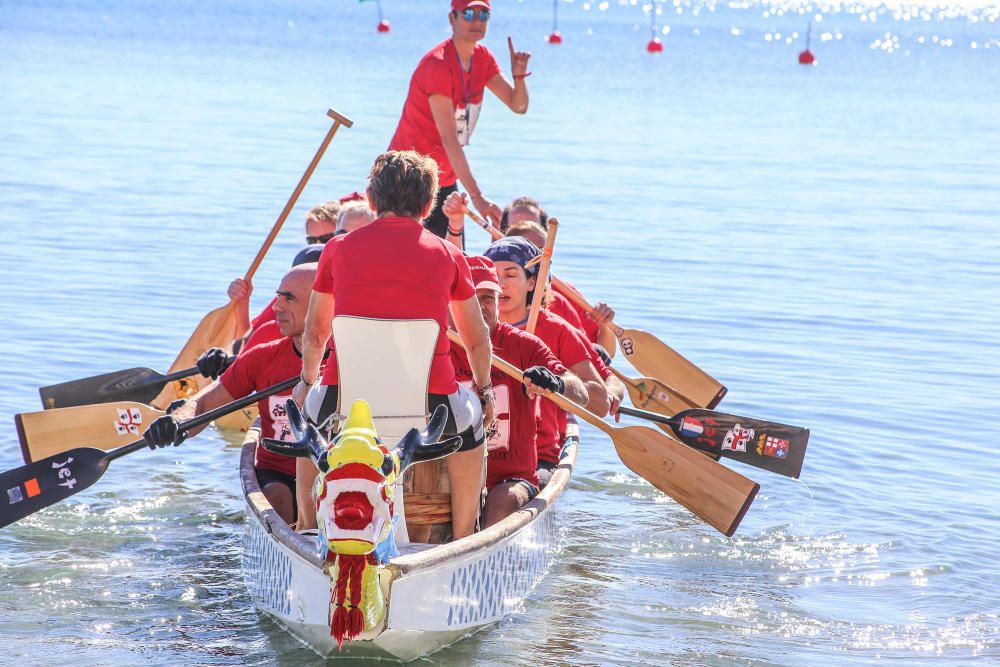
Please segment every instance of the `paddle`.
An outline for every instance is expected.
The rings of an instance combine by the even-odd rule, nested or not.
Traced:
[[[550,218],[548,224],[546,243],[540,257],[540,265],[535,284],[536,286],[530,306],[526,329],[527,333],[534,333],[541,308],[541,304],[545,291],[544,287],[548,278],[556,236],[558,231],[559,221],[555,218]]]
[[[200,322],[168,370],[171,374],[183,367],[191,366],[204,351],[212,347],[220,347],[230,352],[232,340],[242,337],[246,332],[240,330],[241,326],[236,315],[235,303],[231,302],[208,313]],[[330,108],[327,114],[334,122],[250,266],[243,278],[250,281],[294,206],[333,137],[341,125],[351,128],[353,121]],[[152,402],[155,407],[163,409],[177,398],[189,396],[206,384],[196,378],[191,381],[166,385]]]
[[[141,439],[107,453],[97,448],[78,448],[28,464],[0,474],[0,488],[6,492],[6,503],[0,501],[0,527],[4,527],[40,510],[55,504],[80,492],[92,485],[102,476],[111,462],[121,457],[147,448],[145,440]],[[195,417],[180,424],[180,430],[185,431],[208,423],[224,415],[253,404],[262,399],[279,393],[294,386],[300,380],[297,376],[286,381]]]
[[[615,427],[559,394],[554,393],[547,397],[563,409],[575,414],[611,437],[620,458],[627,467],[725,535],[732,536],[759,490],[759,485],[751,480],[676,441],[660,431],[640,426]],[[523,380],[523,371],[494,355],[492,359],[493,366],[519,381]],[[462,345],[456,332],[448,330],[449,338],[457,344]]]
[[[650,420],[672,430],[681,442],[695,449],[734,460],[795,479],[799,479],[809,437],[809,429],[699,408],[684,410],[669,418],[656,413],[619,405],[618,413]]]
[[[160,393],[166,383],[186,378],[199,372],[195,366],[164,375],[152,369],[139,367],[122,370],[70,381],[40,388],[39,392],[44,408],[49,409],[123,401],[150,402]],[[235,357],[230,357],[227,363],[231,363]]]
[[[721,401],[727,391],[726,387],[674,350],[654,336],[642,330],[620,328],[613,321],[610,325],[626,358],[642,373],[658,378],[666,378],[685,395],[696,401],[698,407],[714,408]],[[552,276],[553,285],[568,298],[587,311],[594,309],[579,292],[557,278]],[[488,232],[495,240],[503,236],[502,232],[471,211],[466,210],[467,216]]]
[[[615,367],[609,365],[609,368],[616,377],[624,383],[632,402],[636,407],[649,410],[666,415],[671,415],[683,409],[699,407],[699,405],[668,385],[654,378],[631,378]]]

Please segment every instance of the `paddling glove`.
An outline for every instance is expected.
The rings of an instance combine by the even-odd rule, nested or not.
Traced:
[[[530,379],[533,384],[540,388],[562,394],[565,388],[564,381],[547,368],[543,366],[534,366],[524,371],[524,377]]]
[[[594,350],[601,359],[606,366],[610,367],[612,364],[612,359],[606,349],[601,345],[597,343],[593,343],[592,346]]]
[[[199,372],[202,376],[216,380],[224,371],[228,367],[229,357],[223,349],[217,347],[211,348],[202,354],[197,361],[197,367]]]
[[[169,415],[163,415],[153,421],[143,435],[147,445],[150,449],[162,448],[170,445],[177,446],[186,438],[186,432],[180,431],[179,426],[175,418]]]

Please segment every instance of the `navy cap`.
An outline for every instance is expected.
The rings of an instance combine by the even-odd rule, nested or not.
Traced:
[[[524,268],[528,277],[536,275],[539,269],[539,263],[525,269],[525,267],[530,261],[541,254],[541,250],[528,240],[522,237],[504,237],[496,241],[482,254],[494,262],[507,261],[514,263]]]
[[[307,246],[298,252],[293,260],[292,265],[293,267],[306,263],[314,263],[318,262],[325,246],[325,244],[313,244]]]

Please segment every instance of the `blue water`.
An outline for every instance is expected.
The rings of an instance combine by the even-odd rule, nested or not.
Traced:
[[[548,46],[551,3],[498,1],[487,42],[506,68],[505,36],[533,52],[530,113],[521,118],[488,100],[468,154],[485,193],[500,202],[531,193],[562,221],[555,268],[592,298],[611,302],[621,324],[654,332],[730,387],[724,410],[810,427],[812,438],[801,483],[743,467],[763,488],[734,539],[723,538],[624,468],[607,438],[586,428],[577,476],[558,511],[567,528],[564,559],[519,615],[430,659],[434,664],[960,664],[1000,662],[1000,565],[997,554],[1000,463],[993,437],[1000,394],[1000,26],[996,9],[925,10],[927,19],[873,5],[799,11],[778,5],[666,4],[656,22],[666,52],[647,55],[650,21],[641,4],[561,3],[562,46]],[[12,414],[39,409],[36,387],[134,365],[165,370],[203,313],[224,304],[227,281],[244,272],[328,127],[328,106],[356,120],[338,135],[254,281],[262,305],[301,242],[303,213],[314,203],[362,188],[367,170],[394,130],[412,68],[423,52],[446,35],[445,3],[384,1],[393,32],[378,36],[372,2],[24,2],[0,3],[0,201],[3,352],[0,356],[0,469],[20,463]],[[53,654],[83,665],[311,664],[316,659],[251,607],[239,574],[241,511],[232,438],[210,431],[178,449],[123,458],[88,492],[0,532],[0,664],[38,664]],[[818,67],[796,65],[809,16]],[[470,248],[486,244],[470,227]]]

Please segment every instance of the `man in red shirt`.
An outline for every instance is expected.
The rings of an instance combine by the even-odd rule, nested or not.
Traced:
[[[293,268],[283,278],[276,292],[277,296],[274,305],[275,321],[283,338],[253,347],[240,355],[218,380],[153,422],[143,435],[150,447],[176,446],[188,436],[197,434],[203,427],[179,433],[178,423],[294,377],[301,372],[302,338],[311,287],[316,275],[316,264],[303,264]],[[296,517],[296,485],[295,481],[296,459],[272,453],[263,448],[258,441],[255,453],[255,467],[262,492],[281,517],[290,524]],[[260,437],[292,440],[284,405],[291,394],[290,390],[258,402],[261,424]]]
[[[486,257],[469,257],[468,262],[482,314],[489,328],[493,352],[501,358],[524,370],[524,385],[495,369],[490,372],[494,395],[496,420],[486,436],[488,453],[486,485],[487,493],[483,514],[483,524],[487,527],[501,520],[527,503],[539,492],[539,481],[536,473],[538,460],[536,444],[539,397],[555,391],[578,403],[587,402],[587,394],[582,382],[559,361],[540,338],[499,321],[498,300],[500,285],[493,262]],[[471,382],[472,376],[464,351],[453,345],[452,358],[459,382]]]
[[[514,112],[523,115],[528,109],[528,93],[525,81],[530,53],[516,51],[509,36],[508,40],[513,86],[505,77],[491,52],[479,42],[485,38],[490,15],[490,0],[452,0],[449,20],[452,30],[452,37],[436,46],[422,58],[413,74],[399,123],[389,146],[389,150],[413,150],[433,158],[440,167],[440,190],[425,226],[439,237],[445,238],[448,225],[440,205],[451,192],[457,191],[458,180],[470,194],[476,209],[495,224],[500,224],[501,209],[483,194],[473,175],[464,151],[477,122],[486,87]]]
[[[460,250],[424,229],[420,221],[427,216],[437,191],[438,166],[432,159],[412,151],[390,151],[376,158],[369,177],[368,200],[379,216],[372,224],[331,240],[323,250],[309,308],[304,339],[302,379],[294,394],[301,405],[310,386],[320,383],[316,391],[322,407],[310,417],[320,425],[337,409],[338,365],[333,355],[321,377],[318,367],[329,342],[332,346],[331,327],[333,316],[342,315],[386,319],[433,319],[440,325],[428,382],[428,404],[432,410],[439,404],[449,405],[448,433],[463,436],[462,448],[446,458],[451,490],[453,536],[457,539],[472,533],[478,516],[483,471],[485,434],[482,425],[492,423],[489,332],[481,314],[467,263]],[[474,393],[457,384],[446,332],[450,315],[468,351],[475,383]],[[299,466],[300,495],[307,475],[315,476],[315,466]]]

